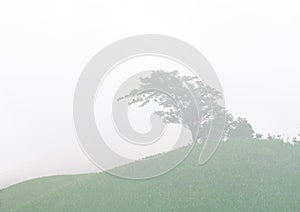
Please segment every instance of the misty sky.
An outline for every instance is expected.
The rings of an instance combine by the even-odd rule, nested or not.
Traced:
[[[170,35],[186,41],[201,51],[214,68],[220,79],[224,90],[227,109],[234,115],[246,117],[257,132],[265,134],[269,132],[289,136],[295,136],[300,126],[300,102],[299,93],[300,59],[300,2],[287,0],[221,1],[201,1],[197,0],[189,1],[160,0],[144,1],[138,0],[126,1],[122,0],[98,1],[60,0],[52,1],[30,0],[26,1],[16,0],[1,0],[0,5],[0,118],[0,187],[34,177],[56,174],[89,172],[97,170],[86,158],[79,147],[73,127],[72,114],[72,105],[74,90],[79,76],[83,68],[93,55],[112,42],[130,36],[150,33]]]

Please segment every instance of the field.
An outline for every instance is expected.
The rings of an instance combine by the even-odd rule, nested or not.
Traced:
[[[120,179],[105,173],[70,176],[59,176],[40,178],[15,185],[3,190],[0,194],[1,205],[0,211],[125,211],[257,211],[300,211],[300,146],[294,146],[274,141],[261,141],[251,140],[249,141],[229,141],[221,144],[213,158],[205,166],[199,166],[197,162],[201,146],[197,145],[187,159],[177,167],[165,175],[153,179],[137,181]],[[176,156],[176,151],[162,155],[166,161]],[[127,165],[138,169],[145,161]]]

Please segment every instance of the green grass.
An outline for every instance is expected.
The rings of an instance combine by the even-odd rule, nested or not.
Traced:
[[[222,143],[213,158],[205,166],[199,166],[197,162],[201,146],[197,146],[183,163],[165,175],[153,179],[137,181],[120,179],[104,173],[72,176],[58,176],[41,178],[12,186],[2,191],[0,198],[2,203],[0,211],[126,211],[259,211],[300,211],[300,146],[293,146],[273,141],[232,141]],[[127,165],[138,171],[145,161]],[[163,155],[163,160],[172,160],[177,151]],[[153,166],[160,165],[153,162]],[[119,167],[124,170],[127,167]]]

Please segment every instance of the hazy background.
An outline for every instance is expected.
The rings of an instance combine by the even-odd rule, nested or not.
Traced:
[[[72,120],[72,104],[74,88],[81,71],[90,58],[105,46],[119,39],[138,34],[153,33],[170,35],[186,41],[197,48],[205,55],[216,71],[222,83],[225,94],[227,107],[232,114],[246,117],[258,133],[280,133],[289,136],[295,135],[300,125],[300,105],[299,90],[300,62],[300,2],[287,0],[221,1],[188,1],[160,0],[144,1],[138,0],[126,1],[122,0],[98,1],[59,0],[53,1],[30,0],[26,1],[16,0],[1,0],[0,5],[0,136],[0,187],[35,177],[55,174],[89,172],[98,170],[86,159],[77,143]]]

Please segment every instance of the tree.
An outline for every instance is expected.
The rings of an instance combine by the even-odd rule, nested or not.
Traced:
[[[255,136],[256,139],[261,140],[263,137],[263,135],[259,133],[256,133]]]
[[[180,124],[190,130],[193,140],[196,141],[207,139],[209,134],[211,139],[212,139],[222,136],[223,132],[228,130],[233,119],[231,115],[226,111],[224,107],[220,106],[219,102],[222,98],[222,93],[211,87],[205,84],[197,77],[192,76],[180,75],[178,71],[168,72],[160,70],[156,71],[153,71],[149,77],[141,77],[139,87],[133,90],[128,94],[118,99],[119,100],[130,98],[128,105],[139,103],[140,108],[151,102],[155,102],[162,108],[154,113],[163,118],[164,123],[169,123]],[[213,128],[211,128],[211,124],[213,121]]]
[[[248,139],[253,138],[254,131],[252,127],[245,118],[238,117],[232,124],[230,130],[229,128],[228,135],[227,133],[229,139]]]
[[[297,136],[293,137],[292,142],[295,144],[299,144],[300,142],[300,127],[299,129],[299,133],[298,131]]]
[[[298,140],[296,136],[295,135],[292,139],[292,143],[295,144],[299,143],[298,142]]]

